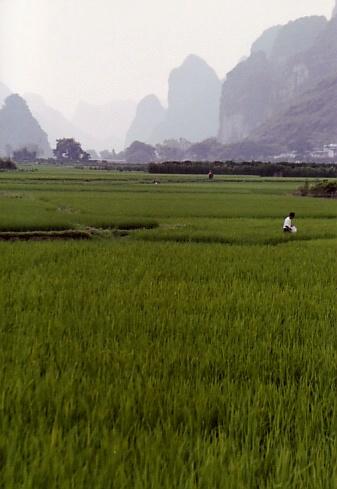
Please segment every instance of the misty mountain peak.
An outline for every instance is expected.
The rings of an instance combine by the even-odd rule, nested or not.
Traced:
[[[71,121],[74,125],[86,133],[94,137],[99,143],[99,149],[110,148],[114,148],[118,150],[122,148],[124,144],[125,135],[131,123],[135,113],[136,105],[132,100],[118,100],[116,99],[109,102],[97,105],[84,102],[80,102]]]
[[[193,90],[195,92],[203,93],[204,89],[216,90],[216,87],[221,83],[214,69],[209,66],[203,59],[196,55],[190,54],[183,62],[180,66],[172,70],[169,79],[169,91],[168,98],[169,106],[178,99],[184,98],[186,102],[189,98],[194,98]]]
[[[14,110],[12,109],[19,110],[23,110],[25,111],[29,110],[28,106],[26,102],[20,95],[16,94],[11,94],[6,98],[5,103],[5,108],[9,110]]]
[[[185,59],[182,64],[182,66],[195,66],[206,65],[208,66],[205,60],[204,60],[199,56],[195,54],[189,54]]]
[[[214,69],[209,66],[205,60],[195,54],[191,54],[186,57],[182,64],[178,68],[173,69],[170,75],[170,81],[174,83],[175,77],[183,78],[184,77],[189,78],[195,76],[206,76],[211,77],[214,79],[218,79],[217,75]]]
[[[182,64],[171,72],[169,79],[168,108],[166,112],[165,119],[155,130],[153,135],[154,141],[161,142],[166,139],[182,137],[190,141],[197,141],[205,139],[215,136],[217,132],[220,94],[221,90],[221,83],[214,69],[209,66],[203,59],[196,55],[191,54],[184,60]]]
[[[138,104],[135,117],[127,133],[125,145],[129,146],[132,142],[136,140],[147,143],[153,143],[152,134],[156,127],[164,120],[165,114],[165,110],[157,96],[151,94],[143,98]]]
[[[135,119],[128,133],[126,140],[127,145],[135,139],[146,142],[155,143],[160,143],[168,139],[175,139],[184,138],[190,141],[198,141],[213,137],[217,134],[221,83],[214,69],[209,66],[201,57],[193,54],[187,56],[180,66],[172,70],[169,77],[168,106],[166,111],[162,106],[157,98],[152,95],[146,97],[139,103]]]
[[[0,153],[4,155],[9,147],[13,150],[25,147],[34,146],[39,148],[39,153],[45,156],[49,156],[51,151],[46,133],[41,128],[39,124],[32,114],[25,100],[20,96],[16,94],[12,94],[7,97],[3,107],[0,111]]]
[[[141,113],[149,109],[153,109],[164,110],[160,101],[156,95],[152,94],[145,96],[139,103],[137,107],[137,114]]]

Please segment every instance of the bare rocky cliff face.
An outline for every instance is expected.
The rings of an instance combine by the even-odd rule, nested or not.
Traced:
[[[223,86],[220,108],[220,123],[219,138],[222,143],[231,143],[236,142],[248,137],[253,128],[258,126],[271,115],[273,109],[274,93],[274,74],[270,67],[266,54],[262,50],[252,54],[249,59],[239,64],[232,72],[228,74]]]
[[[277,26],[269,29],[254,43],[250,57],[228,74],[222,88],[220,111],[220,124],[218,139],[223,143],[234,143],[249,137],[256,129],[281,111],[293,101],[304,90],[313,82],[315,71],[319,70],[314,59],[321,56],[320,51],[330,42],[326,40],[332,36],[325,34],[330,25],[324,17],[316,16],[299,19],[284,26]],[[333,50],[330,45],[325,56],[331,56]]]
[[[336,114],[337,102],[337,74],[326,78],[294,99],[291,105],[269,120],[254,131],[250,136],[251,141],[263,146],[273,146],[281,152],[288,151],[304,152],[312,150],[325,144],[333,143],[337,143],[337,118]]]
[[[39,156],[48,157],[52,155],[47,135],[40,126],[30,111],[28,106],[24,99],[18,95],[14,94],[7,97],[0,111],[0,155],[7,156],[13,151],[24,147],[38,149],[39,151]]]
[[[337,142],[337,18],[333,17],[324,30],[319,36],[313,46],[301,56],[295,57],[288,66],[284,76],[289,84],[294,76],[294,70],[300,67],[304,73],[300,83],[301,90],[297,91],[288,103],[249,135],[250,140],[263,144],[277,144],[285,150],[308,150],[328,144]]]

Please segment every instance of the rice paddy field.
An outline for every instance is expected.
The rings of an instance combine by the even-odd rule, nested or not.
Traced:
[[[297,197],[294,192],[302,180],[237,177],[217,177],[210,183],[205,176],[155,176],[161,183],[154,184],[152,175],[40,167],[31,171],[0,174],[0,489],[47,489],[337,489],[337,200]],[[296,211],[297,235],[282,234],[283,218],[291,211]]]

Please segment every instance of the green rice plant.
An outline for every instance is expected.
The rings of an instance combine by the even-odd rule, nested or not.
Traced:
[[[123,489],[267,489],[284,488],[323,489],[336,487],[337,425],[337,329],[336,202],[297,197],[292,192],[299,184],[291,180],[263,181],[222,181],[213,185],[187,178],[152,186],[145,175],[117,175],[67,169],[57,170],[42,169],[9,181],[0,179],[1,229],[35,231],[60,226],[94,236],[90,241],[0,242],[0,487],[27,489]],[[282,233],[283,215],[296,210],[299,233],[294,237]],[[95,237],[95,228],[108,229]]]
[[[295,242],[281,247],[224,246],[220,245],[112,242],[86,243],[30,243],[1,244],[1,372],[2,410],[1,423],[3,464],[2,479],[5,487],[148,487],[273,487],[278,484],[294,486],[323,487],[333,483],[336,448],[335,428],[337,417],[335,364],[336,360],[336,267],[331,265],[335,257],[336,241]]]

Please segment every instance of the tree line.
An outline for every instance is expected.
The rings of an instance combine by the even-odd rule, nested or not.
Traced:
[[[215,175],[247,175],[269,177],[329,178],[337,178],[337,165],[331,164],[303,163],[289,163],[287,162],[275,163],[256,161],[239,163],[234,161],[218,162],[169,161],[161,163],[149,163],[148,168],[149,172],[155,174],[207,174],[211,171]]]

